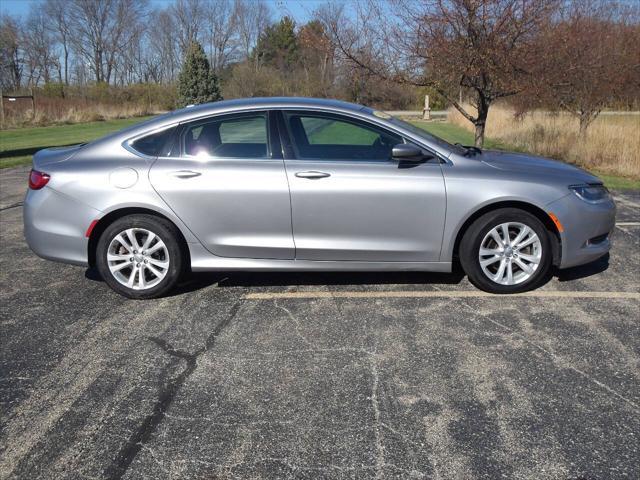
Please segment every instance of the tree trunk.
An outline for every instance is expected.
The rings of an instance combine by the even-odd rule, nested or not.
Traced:
[[[479,148],[482,148],[484,141],[486,124],[483,122],[476,121],[475,124],[475,128],[474,145]]]
[[[488,115],[490,103],[488,100],[481,95],[479,95],[477,108],[478,110],[478,114],[474,122],[475,130],[474,145],[479,148],[483,148],[483,142],[484,144],[486,123]]]
[[[600,110],[593,111],[590,110],[586,111],[579,111],[579,135],[580,139],[585,140],[587,136],[587,129],[600,113]]]
[[[65,70],[64,77],[64,83],[67,87],[69,85],[68,76],[68,62],[69,54],[67,46],[66,41],[63,43],[64,55],[64,72]]]

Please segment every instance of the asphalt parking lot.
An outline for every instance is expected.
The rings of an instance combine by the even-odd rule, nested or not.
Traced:
[[[112,292],[91,270],[43,261],[30,252],[22,237],[21,202],[26,183],[26,168],[0,171],[0,478],[141,478],[449,478],[588,479],[640,478],[640,192],[615,195],[620,209],[611,258],[560,274],[538,291],[521,297],[481,295],[460,274],[211,274],[194,276],[169,298],[140,302],[125,299]]]

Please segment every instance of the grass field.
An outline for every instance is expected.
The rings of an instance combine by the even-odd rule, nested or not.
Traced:
[[[578,120],[575,116],[564,113],[540,111],[533,111],[517,117],[513,110],[505,106],[495,106],[490,110],[486,134],[489,138],[502,142],[511,148],[565,161],[579,166],[604,176],[628,178],[640,183],[640,115],[628,114],[600,115],[588,129],[586,137],[580,137]],[[471,132],[474,126],[455,109],[450,109],[447,121]]]
[[[0,131],[0,168],[6,168],[14,166],[30,164],[32,155],[37,151],[45,147],[68,145],[87,142],[136,123],[146,120],[151,117],[140,117],[136,118],[47,127],[26,128]],[[473,134],[469,131],[452,123],[415,121],[414,124],[452,143],[473,144]],[[608,187],[616,189],[640,189],[640,180],[610,174],[597,170],[593,172],[600,176]],[[485,147],[499,149],[524,151],[525,150],[490,138],[485,141]]]
[[[473,145],[474,139],[473,133],[455,124],[442,122],[438,123],[415,121],[412,123],[452,143],[460,143],[464,145]],[[608,188],[625,190],[630,189],[640,189],[640,180],[623,176],[615,175],[582,165],[585,168],[600,177]],[[521,146],[517,145],[512,145],[492,139],[485,139],[485,148],[500,149],[504,150],[526,152],[527,150]]]
[[[132,118],[56,126],[13,129],[0,131],[0,168],[6,168],[14,166],[30,164],[32,155],[39,150],[48,147],[69,145],[87,142],[123,128],[145,120],[151,117],[138,117]]]

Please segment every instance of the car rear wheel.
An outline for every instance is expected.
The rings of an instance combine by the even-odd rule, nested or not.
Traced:
[[[477,219],[466,231],[460,245],[459,255],[462,266],[472,283],[481,289],[493,293],[517,293],[535,288],[547,277],[551,267],[552,253],[548,231],[539,219],[530,213],[523,210],[512,208],[506,208],[490,212]]]
[[[174,226],[164,219],[150,215],[138,214],[120,218],[107,227],[99,239],[96,254],[96,262],[98,270],[105,282],[115,291],[129,298],[138,299],[156,298],[165,294],[178,282],[182,270],[183,260],[179,242],[179,235]]]

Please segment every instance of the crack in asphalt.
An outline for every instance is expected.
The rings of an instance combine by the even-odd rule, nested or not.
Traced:
[[[23,202],[19,202],[14,204],[13,204],[3,207],[0,208],[0,211],[2,211],[18,207],[23,206]]]
[[[178,392],[195,370],[199,358],[213,347],[217,338],[236,316],[242,301],[241,297],[231,308],[226,318],[218,324],[207,338],[203,346],[192,353],[173,347],[169,342],[157,337],[147,337],[170,356],[181,360],[185,360],[187,364],[186,368],[177,376],[165,384],[161,389],[151,414],[146,417],[132,434],[120,450],[114,462],[104,472],[107,478],[117,480],[124,476],[142,448],[144,447],[158,427],[166,417],[166,413]]]

